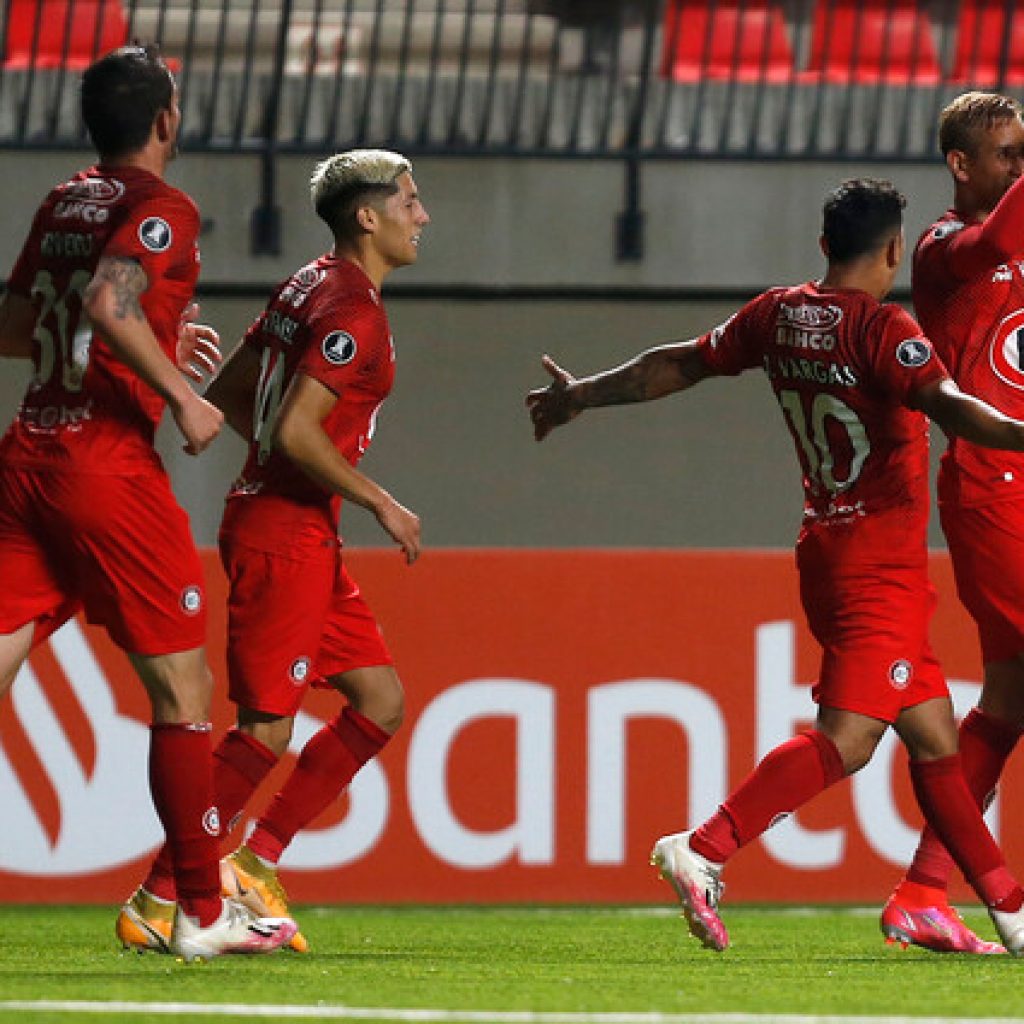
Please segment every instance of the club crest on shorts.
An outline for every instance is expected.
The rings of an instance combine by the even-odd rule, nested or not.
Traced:
[[[924,338],[918,337],[904,340],[896,349],[896,358],[901,365],[908,368],[915,368],[923,365],[928,362],[932,354],[931,346]]]
[[[300,685],[306,682],[308,678],[311,664],[310,657],[303,656],[294,660],[289,669],[289,676],[293,683]]]
[[[202,594],[201,589],[197,586],[193,585],[185,588],[182,592],[179,601],[181,609],[186,615],[194,615],[198,614],[202,607]]]
[[[219,811],[216,806],[212,806],[204,812],[202,819],[202,828],[211,836],[217,837],[221,835],[220,826]]]
[[[338,330],[330,333],[324,337],[321,347],[324,358],[333,365],[339,366],[348,364],[353,360],[357,352],[357,343],[353,336],[347,332]]]
[[[143,245],[152,252],[162,252],[168,249],[172,242],[173,234],[170,225],[162,218],[153,216],[143,220],[138,229],[138,236]]]
[[[990,365],[999,378],[1013,388],[1024,390],[1024,310],[1018,310],[1003,319],[994,331],[989,350]]]
[[[907,688],[913,676],[913,666],[907,659],[899,659],[890,665],[888,673],[890,683],[896,690],[903,690]]]

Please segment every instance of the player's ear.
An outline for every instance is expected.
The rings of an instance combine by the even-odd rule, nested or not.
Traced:
[[[173,124],[172,115],[170,110],[166,108],[162,108],[157,112],[154,122],[154,129],[157,140],[161,143],[165,143],[172,140]]]
[[[890,239],[886,247],[886,264],[891,269],[897,268],[901,262],[904,252],[903,233],[899,232]]]
[[[829,249],[826,237],[822,234],[819,238],[819,248],[827,261],[829,258]]]
[[[967,180],[969,158],[967,153],[961,150],[950,150],[946,157],[946,163],[952,175],[957,182],[963,182]]]
[[[356,213],[356,219],[357,223],[362,230],[367,233],[373,233],[376,229],[378,225],[378,220],[377,211],[370,205],[362,205],[357,208]]]

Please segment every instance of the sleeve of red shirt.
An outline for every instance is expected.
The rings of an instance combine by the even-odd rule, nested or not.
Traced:
[[[309,341],[296,370],[317,380],[338,395],[357,378],[378,344],[382,328],[380,310],[368,301],[365,306],[346,309],[342,315],[330,310],[308,322]]]
[[[766,333],[772,330],[772,318],[774,311],[771,291],[758,296],[749,302],[726,321],[700,337],[698,341],[698,350],[709,369],[717,375],[735,376],[748,369],[759,367],[762,363]]]
[[[150,282],[173,275],[177,267],[185,267],[197,258],[196,242],[199,230],[199,217],[197,208],[187,196],[175,189],[145,197],[133,207],[123,221],[108,239],[103,251],[103,257],[120,256],[135,259],[143,268]]]
[[[1024,233],[1024,177],[1020,177],[1007,191],[983,223],[967,225],[943,237],[937,237],[932,258],[944,260],[949,272],[956,278],[967,279],[1004,262],[1021,252]]]
[[[913,397],[918,390],[932,383],[950,377],[947,369],[916,320],[900,307],[893,305],[883,305],[870,325],[870,339],[869,348],[874,378],[884,393],[901,404],[916,408]]]

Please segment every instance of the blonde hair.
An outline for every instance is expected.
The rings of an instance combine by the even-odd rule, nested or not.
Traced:
[[[333,155],[317,164],[311,177],[310,186],[311,200],[317,213],[339,238],[353,237],[360,233],[355,213],[360,206],[383,200],[398,191],[397,179],[412,170],[410,161],[398,153],[380,149],[356,149]]]
[[[982,132],[990,129],[996,122],[1016,118],[1020,119],[1022,115],[1021,105],[1013,98],[991,92],[971,91],[959,95],[942,110],[939,119],[939,143],[943,156],[956,149],[972,156],[976,154]]]

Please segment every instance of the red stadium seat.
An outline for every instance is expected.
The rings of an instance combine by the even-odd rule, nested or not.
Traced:
[[[815,6],[810,58],[801,78],[848,84],[898,83],[937,84],[942,78],[931,24],[923,4],[913,0],[818,0]]]
[[[4,67],[10,69],[66,67],[70,69],[84,69],[98,56],[124,44],[127,39],[127,22],[119,0],[9,0]]]
[[[664,17],[661,74],[676,81],[691,82],[706,78],[752,81],[785,81],[793,76],[793,57],[784,17],[781,8],[765,0],[667,0]]]
[[[956,48],[951,79],[958,83],[987,87],[1000,85],[1004,51],[1006,62],[1004,84],[1024,85],[1024,10],[1016,4],[986,0],[962,0],[956,38]],[[1010,23],[1007,27],[1008,6]]]

